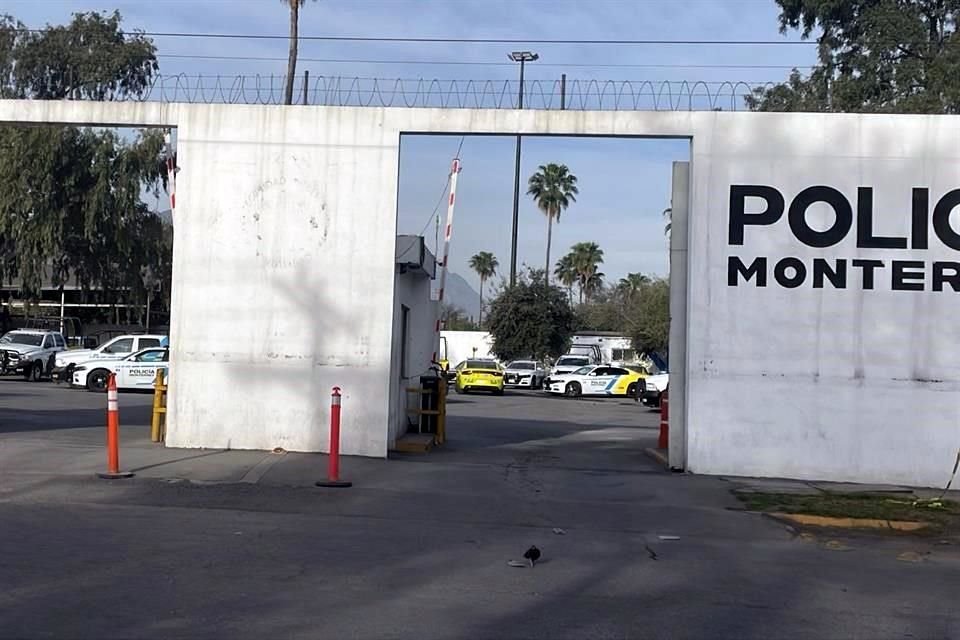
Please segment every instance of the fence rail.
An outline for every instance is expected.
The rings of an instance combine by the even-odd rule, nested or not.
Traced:
[[[643,110],[745,110],[744,98],[759,88],[769,88],[771,83],[688,81],[579,80],[533,81],[524,82],[524,107],[529,109],[608,110],[620,111]],[[306,75],[296,78],[294,95],[296,103],[329,106],[460,108],[477,109],[511,109],[517,106],[519,85],[517,81],[495,80],[392,79]],[[205,76],[201,75],[158,75],[142,94],[127,99],[166,102],[248,104],[283,104],[284,77],[276,75]]]

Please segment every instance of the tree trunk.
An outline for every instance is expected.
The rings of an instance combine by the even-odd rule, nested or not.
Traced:
[[[289,47],[288,64],[285,88],[284,105],[291,105],[293,100],[293,92],[296,70],[298,46],[298,20],[299,16],[300,0],[287,0],[290,7],[290,26]]]
[[[552,212],[548,211],[547,215],[548,221],[548,226],[546,250],[545,280],[545,285],[549,287],[550,273],[550,260],[552,236]]]
[[[483,293],[485,278],[481,276],[480,291],[480,304],[478,320],[478,329],[482,329],[483,300]]]

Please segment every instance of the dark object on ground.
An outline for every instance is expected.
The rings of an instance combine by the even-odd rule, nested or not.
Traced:
[[[527,560],[532,568],[536,562],[541,558],[541,552],[536,546],[532,546],[524,553],[523,557]]]

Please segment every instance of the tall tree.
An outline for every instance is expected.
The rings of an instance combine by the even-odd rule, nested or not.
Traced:
[[[163,144],[160,131],[141,132],[132,142],[114,132],[58,126],[30,127],[0,126],[0,271],[0,279],[19,277],[23,295],[35,299],[46,280],[61,288],[70,278],[85,291],[97,286],[133,298],[144,299],[141,269],[148,268],[164,283],[169,272],[169,231],[149,212],[141,197],[144,188],[159,187],[160,169],[157,159]],[[0,20],[0,96],[34,99],[78,99],[109,100],[145,96],[157,67],[153,43],[142,36],[123,33],[119,14],[82,13],[65,26],[50,26],[39,32],[20,31],[22,25],[9,16]]]
[[[599,265],[603,263],[604,252],[596,242],[580,242],[571,247],[570,255],[573,266],[577,274],[580,287],[580,300],[581,304],[602,287],[603,273],[599,271]]]
[[[567,254],[556,263],[554,271],[554,275],[561,284],[567,288],[569,300],[573,302],[573,285],[577,283],[578,275],[573,263],[572,255]]]
[[[777,0],[781,33],[798,29],[805,40],[817,32],[819,62],[806,77],[795,69],[785,83],[756,90],[746,101],[751,109],[763,111],[813,111],[935,113],[960,113],[960,38],[957,34],[957,17],[960,12],[960,0]]]
[[[469,266],[480,276],[480,312],[478,320],[478,325],[482,328],[483,304],[483,296],[484,286],[487,279],[494,276],[499,265],[497,258],[491,252],[481,251],[470,258]]]
[[[540,165],[538,171],[529,178],[527,194],[533,197],[539,209],[545,214],[548,223],[547,227],[546,257],[544,278],[547,285],[549,285],[551,243],[552,239],[552,225],[554,220],[559,221],[561,213],[567,209],[571,203],[576,201],[576,196],[579,192],[577,186],[577,177],[570,172],[567,166],[550,163],[546,165]]]
[[[151,88],[154,76],[159,69],[154,43],[142,34],[124,32],[121,27],[122,19],[119,13],[105,14],[90,12],[74,14],[68,25],[48,26],[41,31],[27,31],[21,23],[8,16],[0,17],[0,96],[33,99],[113,100],[145,96]]]
[[[300,9],[306,4],[306,0],[281,0],[283,3],[288,5],[290,15],[288,63],[285,86],[284,100],[284,104],[289,105],[293,104],[293,96],[294,82],[296,74],[299,35],[298,34]]]
[[[557,357],[565,352],[574,330],[576,318],[563,290],[546,284],[540,273],[530,271],[519,279],[515,286],[507,287],[491,303],[486,327],[493,339],[493,351],[500,358],[506,361],[524,357],[542,358]]]

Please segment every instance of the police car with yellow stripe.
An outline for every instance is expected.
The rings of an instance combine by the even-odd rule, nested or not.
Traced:
[[[545,388],[548,393],[570,397],[591,396],[628,396],[637,397],[638,390],[641,394],[645,386],[644,379],[647,375],[638,370],[606,365],[592,365],[580,368],[570,373],[550,377],[545,383]]]

